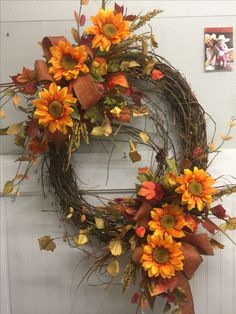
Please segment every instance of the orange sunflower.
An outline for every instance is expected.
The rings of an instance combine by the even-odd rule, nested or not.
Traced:
[[[50,50],[52,56],[49,61],[52,65],[49,69],[49,73],[53,74],[56,81],[60,81],[64,77],[68,81],[72,79],[76,79],[80,72],[85,73],[89,72],[88,68],[84,62],[88,59],[88,55],[86,51],[86,47],[83,45],[77,47],[73,47],[69,42],[61,41],[58,44],[51,47]]]
[[[182,261],[184,258],[183,253],[181,249],[181,242],[174,242],[170,235],[166,235],[163,237],[152,235],[153,236],[148,235],[147,240],[148,244],[143,247],[144,253],[140,261],[144,270],[148,272],[148,277],[156,277],[161,276],[161,277],[170,279],[173,276],[175,276],[175,271],[183,270],[183,265]]]
[[[183,230],[182,230],[184,226],[188,225],[187,224],[185,220],[185,214],[183,213],[183,209],[177,205],[171,204],[164,204],[162,208],[154,208],[151,212],[151,216],[153,220],[149,221],[150,231],[154,231],[154,235],[158,236],[162,236],[165,234],[167,234],[175,238],[180,238],[184,236],[185,235]]]
[[[123,39],[127,38],[130,34],[129,23],[131,22],[123,20],[123,17],[121,13],[115,14],[110,8],[106,11],[101,8],[96,16],[90,17],[94,25],[87,28],[86,31],[89,34],[95,35],[92,42],[92,48],[97,48],[99,47],[101,51],[109,51],[111,44],[116,44],[120,43]]]
[[[202,169],[199,169],[195,166],[193,171],[188,169],[184,169],[184,174],[180,175],[177,179],[177,181],[180,185],[175,191],[178,193],[182,194],[182,204],[188,204],[188,211],[196,207],[200,212],[204,208],[205,204],[210,205],[212,202],[212,196],[217,190],[211,187],[216,181],[210,176]]]
[[[48,90],[43,88],[43,91],[39,93],[39,99],[33,100],[33,104],[36,108],[34,115],[38,119],[38,123],[48,129],[51,133],[55,133],[57,130],[65,134],[67,133],[67,126],[72,127],[73,124],[72,119],[70,116],[73,111],[74,110],[70,107],[77,102],[77,99],[72,96],[72,94],[68,94],[68,88],[66,87],[62,88],[54,83],[51,83]]]

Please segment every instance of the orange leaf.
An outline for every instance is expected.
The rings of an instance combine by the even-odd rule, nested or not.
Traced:
[[[146,232],[146,230],[143,226],[139,226],[139,227],[135,229],[135,232],[138,237],[143,238]]]
[[[154,69],[151,73],[151,78],[154,80],[159,80],[163,78],[164,74],[160,71],[156,69]]]
[[[119,73],[115,73],[111,75],[108,79],[107,84],[109,88],[113,88],[118,85],[123,87],[128,88],[129,86],[125,76],[123,73],[117,72]]]
[[[47,151],[48,149],[48,142],[43,141],[43,142],[39,140],[39,138],[37,137],[35,137],[31,139],[28,144],[28,149],[33,153],[37,155],[41,155],[40,154]]]
[[[19,95],[14,95],[12,99],[13,101],[13,103],[16,107],[19,106],[19,105],[21,101],[21,99]]]

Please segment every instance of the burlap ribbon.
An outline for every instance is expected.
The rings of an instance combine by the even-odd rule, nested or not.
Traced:
[[[91,75],[80,75],[75,80],[71,81],[74,92],[84,110],[87,110],[96,104],[101,98],[103,94],[98,90],[94,81]],[[46,62],[42,60],[36,60],[35,65],[35,71],[38,82],[53,82],[53,77],[49,74],[48,70],[48,66]],[[49,37],[44,37],[42,41],[42,48],[47,62],[50,60],[51,56],[50,48],[55,45],[59,44],[60,40],[65,42],[68,40],[63,36],[53,36]],[[93,59],[94,55],[93,51],[90,47],[86,47],[87,52],[91,59]]]

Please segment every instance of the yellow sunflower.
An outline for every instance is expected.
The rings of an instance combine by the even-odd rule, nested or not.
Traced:
[[[212,202],[212,196],[217,190],[211,187],[216,181],[210,176],[202,169],[198,169],[197,167],[194,167],[194,170],[185,169],[183,174],[176,179],[180,186],[175,190],[178,193],[182,194],[182,204],[188,204],[188,211],[196,207],[200,212],[204,208],[205,204],[210,205]]]
[[[115,14],[111,9],[105,10],[101,8],[96,16],[90,17],[94,25],[87,28],[86,31],[89,34],[95,35],[92,42],[92,47],[97,48],[99,47],[101,51],[109,51],[111,44],[116,44],[120,43],[123,39],[127,38],[130,34],[129,23],[131,22],[123,20],[123,17],[121,13]]]
[[[183,209],[177,205],[171,204],[164,204],[162,208],[154,208],[152,212],[151,210],[151,215],[152,219],[149,223],[150,231],[154,231],[154,235],[158,236],[162,236],[165,234],[167,234],[175,238],[180,238],[184,236],[184,231],[182,230],[184,226],[188,225],[187,224],[185,220],[185,214],[183,213]]]
[[[68,88],[66,87],[62,88],[54,83],[51,83],[48,90],[43,88],[43,91],[39,93],[39,99],[33,100],[33,104],[36,108],[34,115],[38,119],[38,123],[48,129],[52,134],[57,130],[65,134],[67,133],[67,126],[72,127],[73,124],[71,116],[70,116],[73,111],[74,110],[70,107],[77,102],[77,99],[72,96],[72,94],[68,94]]]
[[[56,81],[60,81],[63,77],[67,80],[76,79],[80,72],[84,73],[88,73],[89,71],[88,67],[83,63],[87,60],[88,56],[86,51],[86,47],[83,45],[77,47],[73,47],[69,42],[61,41],[58,44],[51,47],[50,50],[52,56],[49,61],[52,65],[49,69],[49,73],[53,74]]]
[[[147,240],[148,244],[143,247],[144,252],[140,261],[144,270],[148,272],[148,277],[156,277],[161,276],[161,277],[170,279],[173,276],[175,276],[175,271],[183,270],[183,265],[182,261],[184,258],[183,253],[181,249],[181,242],[174,242],[171,236],[167,235],[163,237],[152,235],[153,236],[148,235]]]

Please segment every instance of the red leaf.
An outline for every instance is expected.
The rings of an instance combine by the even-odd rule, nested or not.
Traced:
[[[212,221],[207,218],[206,217],[204,222],[201,222],[202,226],[208,231],[212,234],[215,234],[216,231],[219,230],[218,226],[213,223]]]
[[[156,69],[154,69],[151,74],[152,81],[153,80],[159,80],[163,78],[164,74],[160,71]]]
[[[193,150],[193,154],[192,155],[194,159],[196,159],[201,156],[201,155],[203,152],[203,148],[201,147],[197,147]]]
[[[211,211],[213,214],[214,215],[220,219],[224,219],[226,216],[227,218],[226,211],[223,207],[222,205],[218,205],[216,206],[212,208],[211,207]]]
[[[158,295],[164,292],[171,291],[172,291],[176,288],[177,282],[177,278],[175,277],[170,278],[172,279],[166,279],[160,278],[157,283],[156,288]]]
[[[116,13],[121,13],[123,15],[124,10],[124,6],[119,6],[116,2],[114,5],[114,9]]]
[[[125,20],[130,21],[134,21],[135,20],[137,16],[135,15],[129,15],[125,17]]]
[[[35,120],[30,120],[27,125],[27,133],[29,137],[33,137],[37,136],[39,131],[38,129],[38,125]]]
[[[143,238],[146,232],[146,230],[143,226],[139,226],[139,227],[135,229],[135,232],[138,237]]]
[[[131,298],[131,303],[133,304],[137,304],[140,298],[140,294],[141,293],[137,292],[136,293],[135,292]]]
[[[45,142],[41,142],[38,137],[35,137],[31,139],[30,140],[28,144],[28,148],[33,154],[38,155],[42,154],[42,153],[47,151],[48,149],[48,143],[44,141]]]
[[[79,24],[80,26],[84,26],[85,25],[86,19],[85,15],[82,14],[80,17]]]

